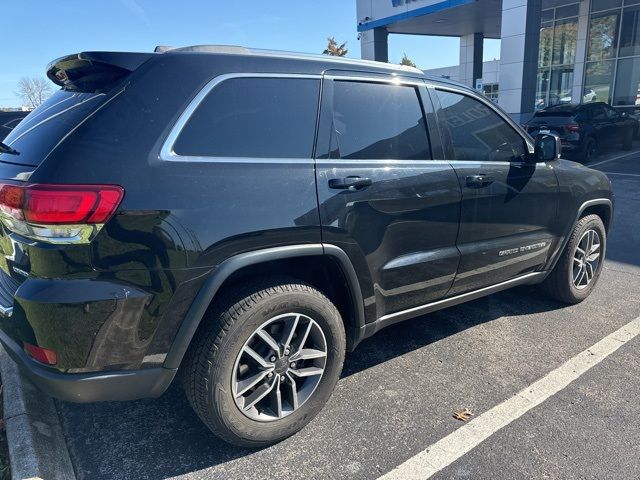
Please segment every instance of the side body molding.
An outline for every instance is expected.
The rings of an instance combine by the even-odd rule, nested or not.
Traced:
[[[361,291],[355,270],[346,253],[337,246],[322,244],[305,244],[276,247],[259,250],[236,255],[222,262],[210,275],[200,290],[189,309],[181,325],[165,360],[163,367],[169,369],[174,369],[178,368],[205,313],[215,295],[226,279],[241,268],[271,261],[297,257],[328,255],[336,261],[342,270],[349,285],[352,303],[354,307],[354,322],[359,333],[364,325],[364,308]]]

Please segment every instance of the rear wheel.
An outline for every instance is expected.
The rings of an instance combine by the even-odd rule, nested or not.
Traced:
[[[219,437],[236,445],[256,447],[277,442],[299,431],[320,411],[330,396],[339,377],[344,359],[346,341],[341,317],[334,305],[319,291],[308,285],[289,279],[270,279],[228,292],[222,302],[208,314],[203,328],[199,331],[196,343],[191,347],[185,360],[183,380],[188,399],[201,420]]]
[[[606,231],[601,219],[596,215],[589,215],[584,217],[577,223],[561,257],[553,270],[541,286],[548,295],[565,303],[572,304],[578,303],[587,298],[595,286],[602,270],[606,248]]]

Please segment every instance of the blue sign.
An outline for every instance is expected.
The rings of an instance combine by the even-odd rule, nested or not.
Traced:
[[[392,2],[392,6],[395,7],[402,6],[402,5],[417,1],[418,0],[391,0]]]

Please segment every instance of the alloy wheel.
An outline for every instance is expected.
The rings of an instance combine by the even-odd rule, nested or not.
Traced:
[[[596,274],[600,265],[601,255],[601,242],[600,237],[597,231],[591,229],[584,232],[575,251],[573,261],[572,278],[574,286],[580,290],[589,286]]]
[[[240,351],[234,365],[231,385],[234,401],[242,413],[253,420],[262,421],[274,421],[287,416],[299,409],[312,395],[320,382],[326,365],[327,355],[327,344],[325,336],[319,324],[307,315],[296,313],[288,313],[269,319],[254,331]]]

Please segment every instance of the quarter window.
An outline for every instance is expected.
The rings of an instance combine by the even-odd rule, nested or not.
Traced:
[[[523,161],[527,152],[526,144],[522,136],[518,133],[494,111],[482,102],[465,95],[446,91],[436,90],[436,94],[439,100],[441,108],[438,118],[442,129],[448,136],[452,151],[453,159],[460,160],[487,161]]]
[[[217,85],[196,109],[183,129],[173,147],[175,154],[182,156],[272,158],[311,158],[313,148],[319,91],[319,80],[300,78],[231,78]]]
[[[329,158],[354,159],[430,159],[431,155],[424,117],[416,87],[379,83],[371,83],[351,81],[333,81],[333,115]]]

